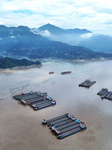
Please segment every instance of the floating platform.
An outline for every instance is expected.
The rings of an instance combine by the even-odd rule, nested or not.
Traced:
[[[48,120],[43,119],[42,122],[44,124],[48,124],[46,125],[50,126],[50,123],[54,121],[58,120],[67,116],[68,114],[69,113],[62,115],[52,119]]]
[[[50,99],[42,101],[41,101],[30,106],[35,110],[39,110],[53,105],[56,105],[56,101],[54,100],[48,100]]]
[[[108,91],[108,89],[107,88],[103,88],[96,94],[98,95],[103,99],[107,99],[112,101],[112,91]]]
[[[44,97],[38,97],[37,95],[37,97],[25,100],[24,99],[20,100],[20,102],[26,105],[30,105],[34,104],[38,102],[45,101],[46,99],[46,97],[42,96]]]
[[[97,82],[95,81],[88,80],[86,79],[85,81],[79,84],[79,87],[82,87],[89,88],[94,84]]]
[[[58,139],[62,139],[73,134],[83,130],[87,128],[84,123],[80,120],[75,118],[72,114],[67,113],[65,114],[52,119],[48,120],[43,119],[42,122],[42,124],[47,124],[47,127],[48,125],[50,129],[54,132]]]
[[[18,95],[14,95],[13,98],[17,100],[21,100],[22,98],[32,95],[30,94],[35,94],[31,92],[32,93],[28,92],[30,93],[24,93],[26,94],[22,93]]]
[[[13,98],[17,100],[21,100],[24,99],[24,100],[37,97],[38,96],[43,96],[47,95],[47,92],[45,92],[41,93],[40,91],[36,92],[31,91],[28,93],[22,93],[18,95],[14,95]]]
[[[17,100],[22,104],[27,105],[28,105],[35,110],[39,110],[44,108],[47,107],[51,106],[56,104],[56,101],[54,100],[49,96],[48,96],[46,92],[40,93],[42,92],[31,92],[33,93],[28,92],[30,93],[25,93],[24,95],[23,93],[20,95],[16,95],[12,97]]]
[[[68,130],[68,131],[63,132],[63,133],[58,135],[57,138],[60,139],[66,138],[66,137],[81,131],[87,128],[83,122],[82,122],[77,125],[75,126],[77,127],[73,127],[73,128]]]
[[[106,89],[103,88],[96,94],[101,96],[103,91]]]

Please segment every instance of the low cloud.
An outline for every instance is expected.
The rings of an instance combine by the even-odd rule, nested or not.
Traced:
[[[43,31],[41,31],[40,34],[41,35],[45,37],[51,37],[51,33],[47,30]]]
[[[81,35],[82,40],[83,38],[86,39],[84,38],[89,38],[93,36],[93,33],[89,33]]]
[[[15,36],[11,36],[11,38],[17,38]]]

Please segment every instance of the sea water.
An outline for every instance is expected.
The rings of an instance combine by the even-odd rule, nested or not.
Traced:
[[[107,100],[103,100],[96,94],[103,88],[108,88],[109,91],[112,91],[112,71],[111,67],[112,61],[101,61],[81,63],[74,63],[56,60],[47,60],[42,63],[43,67],[39,68],[35,67],[28,69],[12,69],[0,70],[0,150],[38,150],[74,150],[108,150],[112,149],[112,129],[111,131],[112,123],[112,101]],[[88,129],[68,137],[62,140],[57,139],[55,135],[45,126],[41,125],[42,119],[50,119],[66,113],[72,113],[76,118],[84,122]],[[36,91],[47,92],[49,96],[56,100],[56,105],[37,111],[33,111],[30,107],[21,105],[11,97],[16,94],[31,92],[29,91]],[[93,86],[88,89],[77,86],[86,79],[97,82]],[[61,75],[62,71],[71,71],[71,74]],[[54,74],[49,74],[50,70],[54,72]]]

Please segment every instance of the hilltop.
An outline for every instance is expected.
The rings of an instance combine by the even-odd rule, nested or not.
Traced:
[[[38,30],[43,31],[47,30],[52,34],[60,35],[61,34],[65,35],[66,34],[81,34],[92,33],[92,32],[86,29],[81,29],[77,28],[71,29],[63,29],[49,23],[47,24],[46,24],[38,28]]]

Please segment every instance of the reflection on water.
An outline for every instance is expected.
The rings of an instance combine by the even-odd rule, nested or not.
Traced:
[[[72,150],[75,148],[77,150],[108,150],[112,149],[112,145],[111,141],[112,137],[112,132],[111,128],[112,120],[112,102],[108,100],[102,100],[96,93],[102,88],[107,88],[110,92],[112,89],[111,83],[112,79],[112,72],[111,65],[112,61],[107,61],[78,64],[66,62],[56,61],[51,61],[47,62],[43,62],[43,68],[34,68],[27,70],[22,70],[10,72],[11,71],[7,70],[3,73],[2,69],[0,72],[0,136],[0,145],[2,150],[21,150],[19,149],[26,150],[44,150],[65,150],[67,149]],[[84,121],[87,127],[87,130],[73,135],[61,140],[56,139],[56,137],[52,135],[47,127],[41,125],[42,118],[49,119],[68,112],[72,113],[75,117]],[[45,91],[56,100],[57,104],[56,106],[51,107],[35,112],[31,108],[27,107],[23,107],[16,101],[10,98],[14,95],[23,92],[27,92],[32,91]],[[86,79],[89,79],[97,82],[90,89],[82,88],[77,85]],[[69,71],[73,73],[66,75],[61,75],[61,71]],[[49,72],[54,70],[54,74],[50,75]]]

